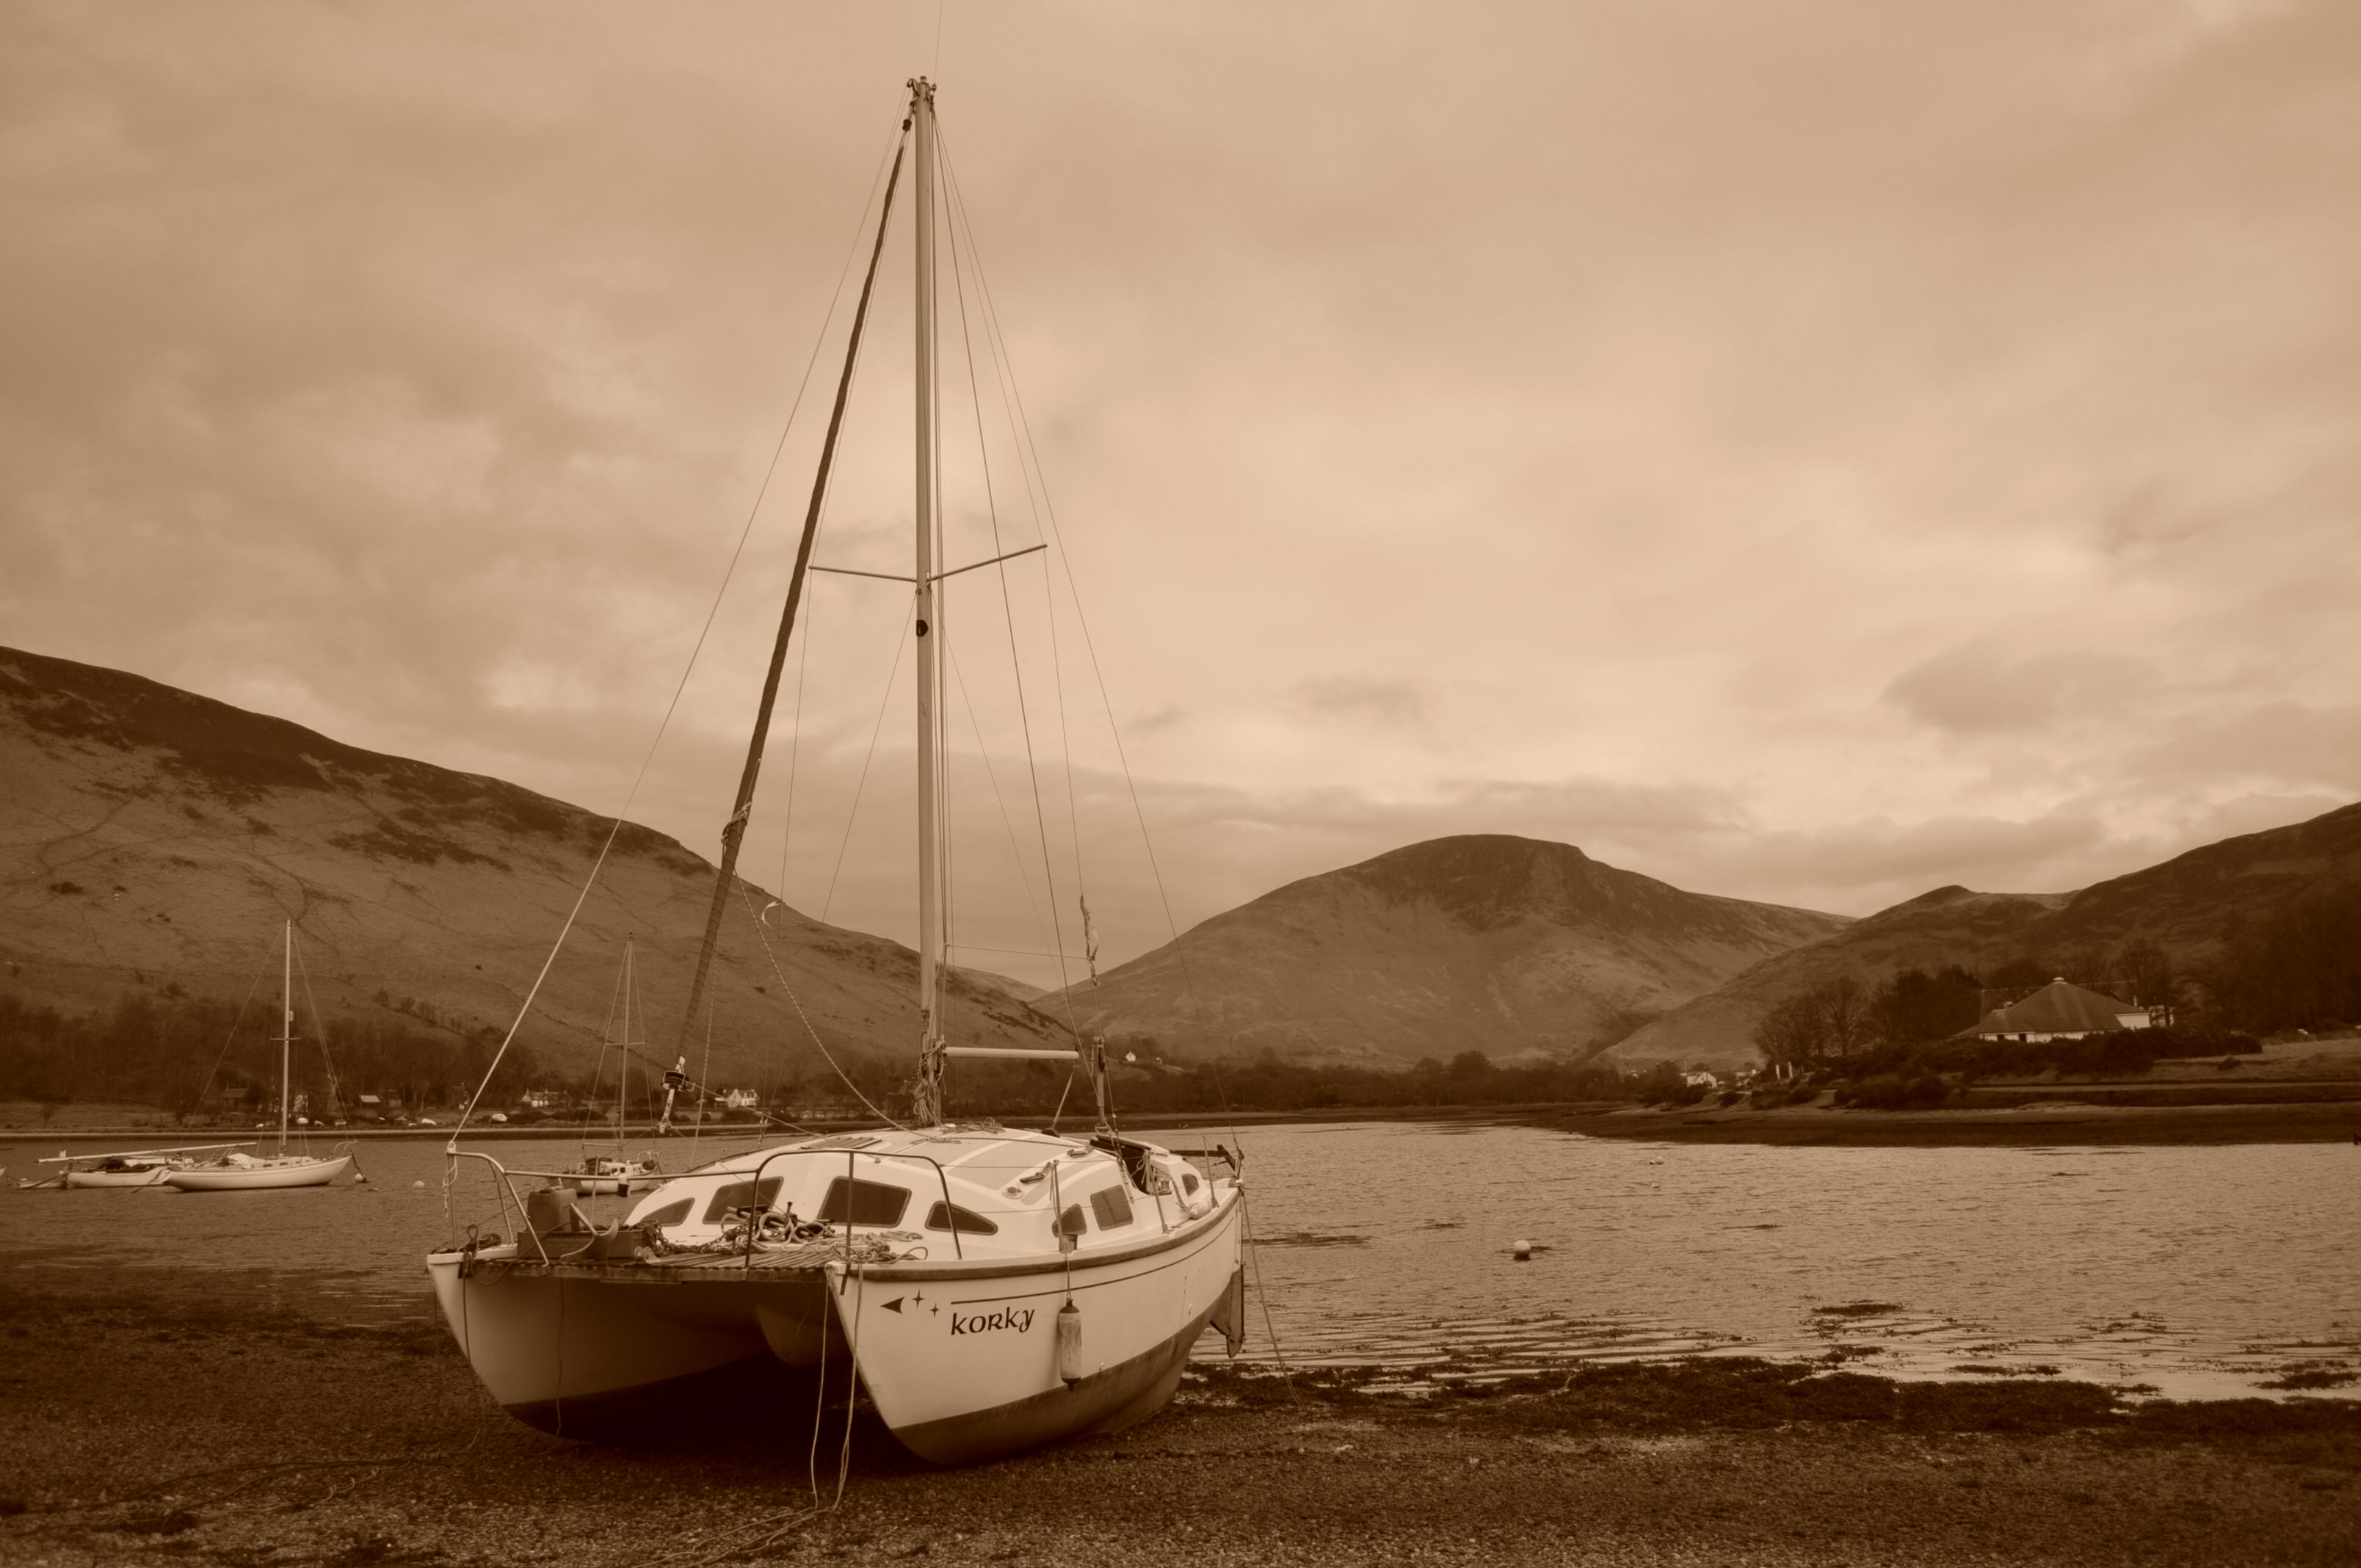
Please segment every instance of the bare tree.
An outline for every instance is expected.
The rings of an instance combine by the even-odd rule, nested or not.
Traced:
[[[1757,1024],[1752,1040],[1770,1063],[1791,1069],[1806,1066],[1818,1059],[1824,1049],[1825,1030],[1816,992],[1798,992],[1783,999]]]
[[[2132,994],[2123,999],[2137,1006],[2157,1007],[2169,1006],[2174,999],[2175,974],[2170,956],[2155,944],[2142,938],[2126,944],[2115,959],[2114,972],[2123,977]]]
[[[1811,992],[1819,1011],[1824,1052],[1832,1058],[1849,1058],[1871,1043],[1870,994],[1856,978],[1846,974]]]

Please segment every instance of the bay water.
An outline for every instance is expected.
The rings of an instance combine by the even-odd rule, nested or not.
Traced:
[[[2192,1398],[2269,1393],[2290,1375],[2333,1397],[2361,1394],[2361,1147],[2334,1144],[2137,1147],[1855,1148],[1653,1144],[1501,1124],[1373,1122],[1194,1129],[1146,1135],[1180,1147],[1217,1141],[1243,1148],[1254,1248],[1246,1357],[1268,1364],[1371,1365],[1402,1386],[1500,1376],[1588,1361],[1700,1354],[1820,1359],[1900,1376],[2064,1376]],[[432,1319],[422,1258],[471,1224],[509,1233],[481,1162],[467,1161],[446,1196],[443,1146],[432,1139],[380,1139],[357,1146],[368,1183],[255,1194],[181,1194],[170,1190],[16,1190],[54,1144],[0,1146],[0,1263],[21,1280],[143,1297],[200,1295],[356,1323]],[[511,1168],[561,1169],[580,1153],[569,1135],[481,1145]],[[669,1169],[752,1145],[673,1139],[659,1147]]]

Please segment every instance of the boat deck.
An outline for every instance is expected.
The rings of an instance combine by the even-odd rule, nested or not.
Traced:
[[[543,1238],[554,1257],[548,1262],[532,1255],[512,1260],[478,1261],[478,1268],[495,1268],[526,1277],[598,1279],[610,1282],[655,1284],[701,1282],[731,1276],[817,1274],[829,1263],[845,1261],[847,1249],[841,1238],[744,1252],[686,1252],[648,1258],[564,1257],[567,1246],[582,1245],[584,1238],[557,1234]],[[874,1261],[854,1249],[854,1261]]]

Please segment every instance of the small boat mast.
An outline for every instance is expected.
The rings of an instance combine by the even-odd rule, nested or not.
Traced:
[[[278,1153],[282,1157],[286,1155],[291,1092],[291,1042],[294,1014],[291,1003],[291,919],[283,925],[281,1014],[282,1017],[280,1105]]]

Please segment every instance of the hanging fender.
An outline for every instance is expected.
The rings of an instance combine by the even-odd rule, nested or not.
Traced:
[[[1082,1319],[1078,1307],[1070,1298],[1055,1315],[1055,1344],[1057,1375],[1070,1388],[1083,1377]]]

